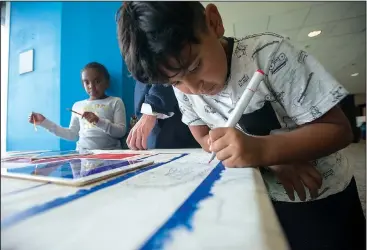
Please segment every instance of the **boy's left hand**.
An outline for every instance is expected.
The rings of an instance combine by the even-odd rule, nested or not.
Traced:
[[[210,151],[215,152],[218,159],[223,162],[226,167],[256,167],[262,160],[264,148],[263,142],[257,137],[247,135],[235,128],[218,128],[212,129],[209,133],[209,139]]]
[[[92,112],[87,111],[83,113],[82,118],[86,119],[89,123],[96,125],[98,123],[99,119],[99,117]]]

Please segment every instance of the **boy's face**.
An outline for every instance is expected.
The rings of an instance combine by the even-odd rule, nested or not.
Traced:
[[[170,81],[174,87],[187,94],[199,94],[216,95],[223,89],[227,74],[227,58],[225,50],[227,46],[226,42],[219,39],[224,35],[224,29],[220,15],[215,5],[209,4],[205,9],[207,32],[202,32],[199,36],[200,40],[200,44],[187,45],[182,52],[182,58],[187,62],[189,66],[187,71],[178,73],[173,71],[165,70],[171,76]],[[176,61],[172,60],[172,65],[175,66]]]
[[[86,68],[82,73],[82,80],[85,90],[88,94],[92,100],[97,99],[99,99],[105,96],[105,92],[108,87],[109,83],[108,81],[100,71],[96,69],[92,68]]]

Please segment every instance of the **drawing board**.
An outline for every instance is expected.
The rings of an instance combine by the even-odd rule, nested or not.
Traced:
[[[1,176],[6,177],[24,179],[45,182],[51,182],[57,184],[76,186],[82,186],[106,179],[111,177],[146,167],[153,164],[154,162],[150,160],[139,159],[129,160],[111,160],[89,159],[71,159],[69,160],[61,161],[37,164],[31,164],[27,166],[14,168],[1,167]]]

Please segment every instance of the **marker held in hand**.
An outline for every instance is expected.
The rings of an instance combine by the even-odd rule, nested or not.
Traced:
[[[235,107],[225,125],[225,127],[235,127],[238,122],[245,111],[252,98],[264,76],[264,72],[263,71],[259,69],[254,74],[247,86],[241,97],[237,103],[236,107]],[[214,159],[216,155],[213,151],[212,154],[208,164]]]

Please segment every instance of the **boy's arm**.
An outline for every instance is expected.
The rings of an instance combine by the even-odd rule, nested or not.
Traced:
[[[115,138],[121,138],[125,135],[126,131],[126,114],[125,107],[123,101],[119,98],[118,98],[115,104],[113,122],[110,121],[106,119],[100,118],[96,125],[98,127],[104,131],[106,133],[111,136]]]
[[[201,146],[206,152],[210,152],[209,147],[208,141],[209,137],[209,132],[210,130],[208,126],[206,125],[197,125],[195,126],[189,126],[189,128],[192,134],[195,139]]]
[[[80,128],[79,120],[74,113],[72,113],[69,128],[64,128],[54,123],[46,118],[40,125],[49,131],[57,136],[70,141],[76,141],[79,139],[79,135],[78,135]]]
[[[195,139],[201,146],[205,151],[209,152],[208,137],[209,139],[209,128],[206,124],[197,114],[194,110],[191,103],[189,98],[183,93],[179,90],[173,87],[174,93],[176,97],[180,110],[182,114],[182,122],[188,126],[192,134]]]
[[[277,100],[281,105],[285,113],[300,127],[290,132],[282,134],[271,135],[261,138],[265,144],[264,164],[269,165],[284,164],[301,161],[306,161],[313,160],[328,155],[345,147],[352,141],[352,133],[349,122],[341,110],[337,105],[348,93],[324,68],[313,56],[304,51],[295,48],[288,40],[284,40],[280,45],[278,51],[274,53],[274,48],[270,51],[266,49],[260,52],[257,59],[261,65],[268,66],[263,68],[269,68],[268,75],[268,90],[275,95]]]
[[[314,121],[304,125],[297,129],[287,133],[270,135],[263,138],[265,149],[264,151],[265,161],[262,165],[289,164],[293,162],[306,161],[310,161],[333,153],[347,146],[352,142],[353,136],[349,122],[342,111],[339,107],[335,107],[320,118]]]

